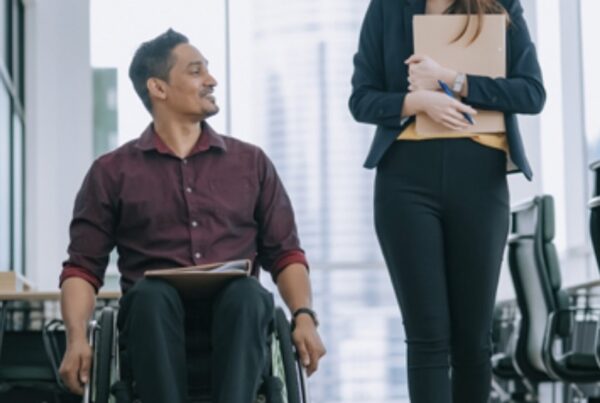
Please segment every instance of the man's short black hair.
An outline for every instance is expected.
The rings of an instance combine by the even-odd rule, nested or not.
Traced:
[[[175,62],[174,58],[171,52],[178,45],[184,43],[189,43],[188,38],[182,34],[177,32],[172,29],[169,29],[152,40],[142,43],[137,50],[134,56],[129,69],[129,76],[137,93],[148,111],[152,114],[152,106],[148,90],[146,84],[148,79],[153,77],[168,81],[169,72]]]

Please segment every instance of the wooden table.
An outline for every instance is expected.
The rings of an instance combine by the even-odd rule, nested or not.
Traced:
[[[0,301],[42,301],[46,300],[51,301],[59,301],[61,293],[58,291],[24,291],[22,292],[0,292]],[[121,292],[117,291],[101,291],[96,297],[96,299],[106,300],[109,299],[119,299],[121,296]]]

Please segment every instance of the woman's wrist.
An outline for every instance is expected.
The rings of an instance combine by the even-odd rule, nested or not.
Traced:
[[[402,113],[402,117],[412,116],[422,111],[422,93],[426,91],[413,91],[415,92],[410,92],[405,96],[403,108]]]
[[[451,89],[456,79],[458,72],[454,70],[445,68],[447,69],[443,69],[440,80],[444,81]]]

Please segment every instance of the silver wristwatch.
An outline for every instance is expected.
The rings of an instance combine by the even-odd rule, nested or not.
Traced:
[[[466,75],[463,73],[458,73],[455,79],[453,84],[452,89],[454,93],[458,94],[462,91],[464,84],[466,80]]]

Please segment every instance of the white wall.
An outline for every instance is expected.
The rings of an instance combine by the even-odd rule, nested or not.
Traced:
[[[74,198],[83,177],[92,160],[93,135],[92,108],[92,80],[89,51],[89,2],[80,0],[27,0],[26,5],[26,131],[26,274],[42,290],[57,289],[61,263],[65,259],[68,242],[68,229]]]

